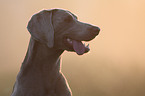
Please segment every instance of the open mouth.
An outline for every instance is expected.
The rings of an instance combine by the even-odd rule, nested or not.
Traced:
[[[82,41],[79,41],[68,38],[65,38],[64,41],[65,45],[69,48],[69,50],[75,51],[78,55],[83,55],[83,54],[88,52],[90,50],[89,45],[90,44],[86,45],[85,42],[83,45]]]

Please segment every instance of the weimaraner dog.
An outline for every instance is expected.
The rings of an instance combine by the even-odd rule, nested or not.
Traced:
[[[60,56],[64,51],[64,50],[76,52],[79,55],[81,55],[88,52],[90,47],[83,44],[82,45],[82,41],[89,41],[93,39],[98,35],[100,30],[98,27],[85,23],[78,21],[76,16],[70,12],[66,10],[58,9],[52,9],[50,10],[44,10],[32,16],[32,17],[28,24],[27,28],[31,35],[30,41],[27,53],[23,62],[19,73],[16,80],[13,91],[11,96],[72,96],[72,94],[65,78],[61,72],[60,67]]]

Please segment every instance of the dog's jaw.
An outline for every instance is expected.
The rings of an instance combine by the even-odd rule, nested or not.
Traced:
[[[83,45],[82,41],[79,41],[68,38],[65,38],[64,41],[65,46],[68,47],[69,50],[67,51],[73,51],[77,53],[79,55],[83,55],[85,53],[89,52],[90,48],[89,47],[89,43],[86,47],[85,42]]]

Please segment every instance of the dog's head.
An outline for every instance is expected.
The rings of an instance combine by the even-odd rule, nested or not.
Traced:
[[[98,35],[100,30],[98,27],[85,23],[78,21],[76,16],[70,12],[66,10],[58,9],[53,9],[51,10],[44,10],[32,16],[32,17],[28,24],[28,30],[34,39],[35,39],[41,42],[41,43],[45,43],[50,48],[62,49],[63,50],[74,51],[79,55],[81,55],[89,51],[89,46],[84,45],[82,42],[83,41],[89,41],[93,39]]]

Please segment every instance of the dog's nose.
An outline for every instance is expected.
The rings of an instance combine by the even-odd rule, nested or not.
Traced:
[[[98,35],[100,31],[100,28],[95,26],[94,26],[90,28],[89,27],[89,32],[90,30],[91,34],[96,35]]]

